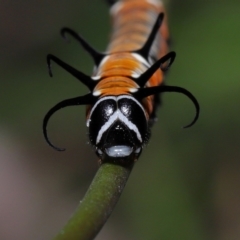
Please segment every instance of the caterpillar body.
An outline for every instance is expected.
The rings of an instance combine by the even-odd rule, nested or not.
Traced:
[[[64,28],[60,31],[64,38],[67,34],[77,39],[84,49],[90,54],[93,59],[95,64],[92,76],[89,76],[75,69],[52,54],[47,55],[47,60],[50,76],[52,76],[51,65],[51,61],[56,63],[75,77],[82,83],[88,87],[90,93],[75,98],[67,99],[59,103],[49,110],[44,119],[43,124],[43,130],[44,136],[49,145],[59,151],[64,150],[53,145],[48,138],[47,131],[47,124],[50,117],[58,110],[68,106],[87,105],[87,109],[86,124],[89,130],[89,139],[101,161],[107,160],[116,161],[130,161],[138,159],[142,151],[144,145],[148,142],[150,134],[150,128],[156,118],[156,111],[159,104],[159,95],[164,92],[176,92],[184,94],[194,103],[196,110],[196,114],[192,122],[185,127],[190,127],[197,121],[199,114],[199,105],[195,97],[186,89],[176,86],[166,86],[163,82],[165,72],[172,64],[176,56],[175,52],[168,52],[169,36],[165,11],[161,1],[155,0],[124,0],[114,1],[108,0],[109,4],[111,5],[110,12],[113,22],[113,31],[111,36],[111,40],[107,48],[106,52],[102,53],[97,51],[85,41],[82,37],[72,30],[68,28]]]

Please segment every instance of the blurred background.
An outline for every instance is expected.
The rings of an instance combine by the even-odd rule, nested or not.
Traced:
[[[199,100],[201,107],[200,119],[192,128],[184,130],[180,128],[190,122],[195,112],[191,102],[180,94],[164,94],[162,107],[158,112],[159,119],[152,131],[152,138],[133,170],[126,187],[113,214],[96,239],[138,240],[153,239],[169,240],[182,239],[208,239],[231,240],[240,239],[240,114],[239,109],[240,91],[240,0],[181,1],[171,0],[165,2],[168,11],[169,23],[173,44],[171,49],[177,51],[177,57],[166,80],[169,85],[176,85],[184,87],[191,91]],[[98,168],[97,157],[88,142],[85,120],[85,107],[70,107],[57,112],[50,120],[48,128],[49,136],[53,143],[60,147],[66,147],[66,152],[58,152],[49,147],[44,140],[42,132],[42,120],[47,111],[60,100],[85,94],[87,89],[57,65],[53,64],[53,78],[49,78],[46,63],[46,55],[51,52],[64,61],[90,75],[94,63],[73,38],[69,45],[60,37],[59,30],[65,26],[73,28],[99,50],[104,51],[108,41],[111,28],[108,7],[104,0],[58,0],[12,1],[0,0],[0,82],[0,226],[0,239],[5,240],[36,240],[51,239],[65,224],[84,195]]]

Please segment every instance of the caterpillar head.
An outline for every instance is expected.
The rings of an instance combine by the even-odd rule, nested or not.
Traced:
[[[120,96],[109,96],[101,98],[97,101],[91,110],[87,123],[87,127],[89,128],[89,137],[91,144],[95,146],[97,155],[102,159],[117,158],[121,159],[126,158],[130,158],[137,159],[141,153],[143,145],[147,142],[149,133],[148,122],[145,112],[141,104],[133,97],[129,95],[122,95]]]

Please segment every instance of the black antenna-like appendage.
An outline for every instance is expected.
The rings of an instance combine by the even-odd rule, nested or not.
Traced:
[[[136,98],[140,100],[151,95],[154,95],[158,93],[167,92],[172,92],[181,93],[188,97],[193,103],[194,104],[196,109],[196,113],[194,118],[192,122],[184,127],[185,128],[191,127],[197,120],[199,116],[200,108],[199,104],[197,100],[192,93],[185,89],[180,87],[174,86],[170,86],[163,85],[159,86],[146,88],[142,88],[140,89],[135,93],[133,94]]]
[[[69,99],[62,101],[50,109],[45,116],[43,122],[43,131],[44,137],[48,144],[55,149],[59,151],[63,151],[66,149],[54,146],[50,141],[48,137],[47,130],[47,125],[50,118],[54,113],[62,108],[70,106],[85,105],[94,103],[95,99],[92,95],[93,94],[87,94],[87,95]]]
[[[96,81],[95,81],[90,77],[83,73],[77,70],[61,60],[55,56],[51,54],[48,54],[47,57],[47,62],[50,76],[52,77],[51,62],[52,60],[64,69],[75,77],[85,85],[89,88],[90,91],[92,91],[96,84]]]
[[[176,56],[176,53],[174,52],[170,52],[158,60],[148,69],[140,76],[137,78],[133,78],[140,87],[143,87],[156,71],[160,68],[162,64],[167,63],[167,66],[164,66],[164,71],[167,67],[168,69],[172,64],[173,63]]]
[[[82,46],[92,57],[96,66],[100,66],[99,65],[104,57],[107,56],[103,53],[99,52],[93,48],[93,47],[89,45],[89,43],[85,40],[78,34],[76,32],[69,28],[65,27],[66,28],[61,29],[61,34],[64,39],[66,39],[66,33],[70,34],[73,37],[79,41]]]
[[[134,51],[134,52],[139,54],[146,59],[148,59],[151,47],[152,47],[154,41],[157,34],[162,23],[164,17],[164,13],[160,13],[158,16],[156,21],[149,36],[147,40],[141,49]]]

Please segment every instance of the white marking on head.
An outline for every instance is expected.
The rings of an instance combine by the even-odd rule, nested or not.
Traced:
[[[118,111],[119,113],[118,118],[127,125],[129,129],[133,130],[136,134],[139,141],[142,142],[142,138],[140,133],[136,125],[130,121],[119,111]]]
[[[135,124],[134,124],[130,121],[117,109],[116,111],[109,119],[101,128],[98,134],[96,142],[97,143],[100,141],[103,134],[114,122],[118,119],[125,123],[129,128],[135,132],[140,142],[142,142],[142,138]],[[111,99],[117,102],[119,100],[126,98],[126,99],[130,99],[136,103],[142,110],[144,114],[146,119],[147,119],[146,113],[143,107],[134,97],[126,95],[123,95],[115,97],[113,96],[104,97],[98,100],[93,107],[90,112],[89,117],[86,123],[87,127],[89,127],[91,120],[91,118],[92,114],[98,105],[103,101]]]
[[[107,107],[106,105],[105,113],[107,117],[111,116],[113,113],[113,108],[112,107],[108,105]]]
[[[104,125],[103,125],[98,133],[97,140],[96,138],[96,143],[97,145],[100,141],[102,137],[102,136],[109,128],[115,121],[119,120],[123,122],[129,129],[135,132],[139,141],[142,142],[142,138],[140,133],[138,129],[135,124],[134,124],[130,121],[123,115],[119,110],[118,108],[115,112]]]
[[[131,147],[123,145],[117,145],[119,146],[114,146],[106,149],[106,152],[108,156],[113,157],[126,157],[130,155],[132,153],[133,149]]]
[[[113,15],[117,14],[118,11],[122,8],[123,4],[123,3],[119,1],[115,3],[115,5],[114,3],[110,9],[110,14]]]
[[[91,120],[91,116],[93,112],[99,104],[100,103],[105,100],[111,99],[116,101],[117,98],[112,96],[108,96],[110,97],[104,97],[99,99],[92,108],[90,113],[89,116],[89,117],[86,123],[86,124],[88,128]]]
[[[97,140],[96,138],[96,143],[97,145],[100,141],[104,132],[118,119],[118,110],[116,110],[116,112],[111,116],[107,122],[103,125],[98,133]]]
[[[142,110],[143,111],[146,118],[147,120],[146,113],[143,107],[140,103],[140,102],[135,99],[134,97],[127,95],[121,95],[123,96],[118,96],[117,99],[117,101],[121,99],[128,98],[126,99],[130,99],[136,103]]]

